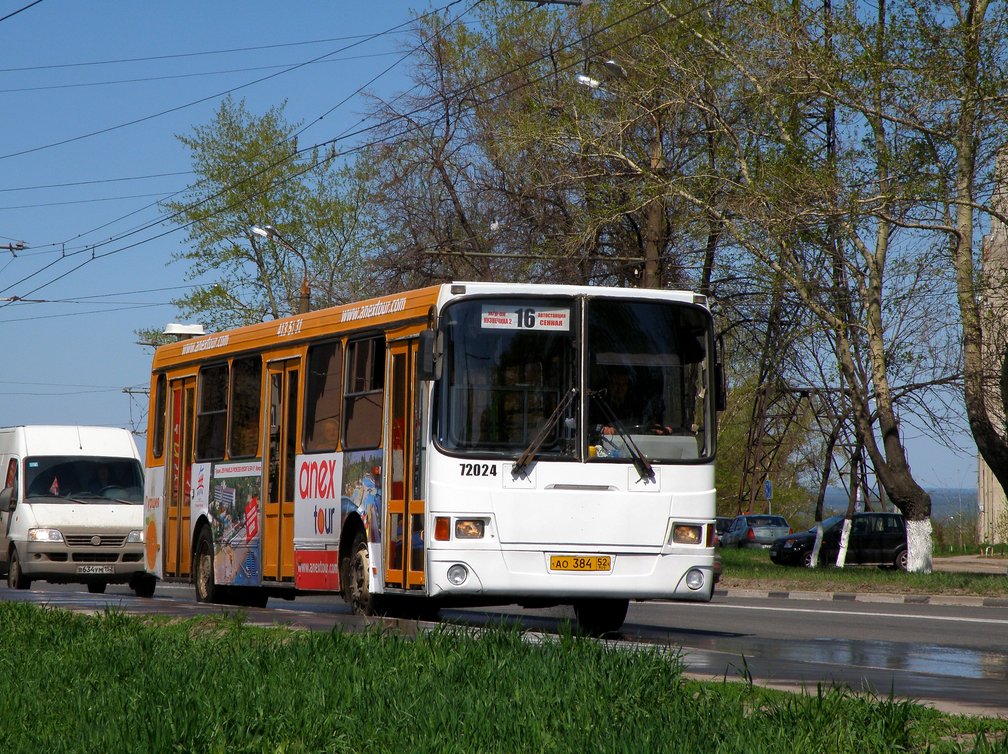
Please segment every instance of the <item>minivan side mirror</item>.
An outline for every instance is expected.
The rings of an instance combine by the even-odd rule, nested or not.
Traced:
[[[16,503],[15,488],[11,487],[7,487],[0,491],[0,511],[9,511],[16,507]]]

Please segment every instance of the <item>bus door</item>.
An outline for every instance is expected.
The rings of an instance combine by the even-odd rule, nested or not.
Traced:
[[[299,359],[271,362],[267,367],[268,403],[264,465],[266,480],[266,496],[264,508],[264,534],[262,542],[262,573],[264,578],[280,580],[294,580],[294,548],[293,543],[295,464],[296,449]]]
[[[424,536],[425,508],[423,489],[424,434],[421,430],[426,410],[426,402],[422,384],[414,377],[417,351],[417,340],[391,344],[390,349],[390,431],[387,436],[386,465],[389,481],[388,520],[385,528],[387,540],[384,578],[386,586],[405,589],[423,589],[425,582]]]
[[[165,576],[184,576],[190,573],[190,529],[192,496],[191,473],[193,453],[196,378],[190,376],[169,381],[169,392],[168,423],[170,430],[170,439],[168,455],[168,471],[164,540],[163,567]]]

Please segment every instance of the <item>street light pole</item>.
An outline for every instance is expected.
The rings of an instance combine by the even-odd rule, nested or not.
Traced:
[[[269,224],[264,226],[252,226],[251,231],[256,235],[269,239],[274,239],[300,259],[303,266],[303,278],[300,292],[298,313],[307,313],[310,309],[310,291],[307,262],[303,254],[287,241],[277,229]]]

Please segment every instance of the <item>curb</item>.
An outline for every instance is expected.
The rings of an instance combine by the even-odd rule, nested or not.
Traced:
[[[714,589],[713,595],[730,598],[781,599],[797,600],[898,604],[923,604],[943,606],[988,607],[1002,608],[1008,607],[1008,598],[997,597],[942,595],[903,594],[790,591],[736,589]]]

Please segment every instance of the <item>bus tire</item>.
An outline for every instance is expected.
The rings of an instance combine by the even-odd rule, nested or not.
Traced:
[[[370,592],[370,561],[366,537],[362,530],[358,530],[353,539],[345,570],[346,576],[343,592],[344,599],[351,608],[354,614],[366,616],[374,615],[376,604],[373,596]]]
[[[8,568],[8,584],[9,588],[22,590],[29,589],[31,584],[31,579],[27,578],[22,571],[16,547],[12,547],[9,557]]]
[[[590,636],[597,637],[618,631],[625,621],[629,604],[629,599],[603,599],[580,599],[573,604],[578,630],[582,633]]]
[[[214,558],[212,538],[208,527],[203,526],[200,531],[193,553],[193,566],[192,570],[197,602],[206,603],[216,603],[219,599],[221,590],[214,584]]]
[[[145,598],[152,598],[155,592],[157,580],[153,575],[147,574],[138,574],[130,580],[130,587],[138,597]]]

